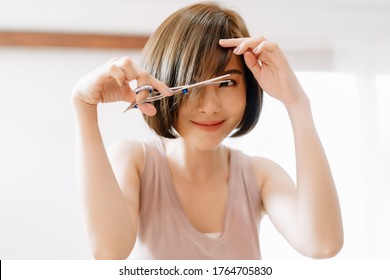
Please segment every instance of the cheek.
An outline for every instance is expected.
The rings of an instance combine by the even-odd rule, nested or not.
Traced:
[[[236,92],[230,94],[228,98],[224,98],[225,102],[226,100],[225,107],[232,113],[230,114],[238,115],[242,116],[245,110],[246,104],[246,94],[245,89],[244,91],[240,91]]]
[[[181,105],[178,112],[177,119],[175,122],[174,127],[179,134],[180,134],[180,130],[182,130],[182,127],[185,120],[188,119],[189,111],[189,110],[186,105]]]

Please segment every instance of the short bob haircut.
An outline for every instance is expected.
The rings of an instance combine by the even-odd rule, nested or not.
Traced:
[[[193,83],[221,75],[229,62],[232,54],[232,49],[222,48],[219,44],[219,39],[249,37],[249,32],[241,16],[234,11],[223,8],[214,3],[203,3],[188,6],[179,10],[166,19],[151,36],[144,48],[142,65],[151,75],[165,83],[170,87]],[[171,97],[156,101],[153,103],[157,110],[156,115],[152,117],[144,115],[146,121],[150,128],[159,135],[166,138],[177,138],[175,127],[177,123],[178,111],[181,103],[186,100],[188,95],[178,94]],[[245,64],[242,55],[240,59],[244,69],[244,77],[246,81],[246,105],[243,117],[231,137],[241,136],[252,130],[258,121],[262,106],[263,92],[251,72]]]

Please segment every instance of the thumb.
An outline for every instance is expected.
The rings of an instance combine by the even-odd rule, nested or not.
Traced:
[[[247,66],[253,74],[257,81],[258,80],[259,82],[260,77],[261,67],[257,58],[252,52],[245,52],[244,55],[244,59]]]
[[[140,109],[143,114],[150,116],[154,116],[157,112],[156,108],[151,104],[147,103],[143,103],[145,104],[138,104],[138,108]]]

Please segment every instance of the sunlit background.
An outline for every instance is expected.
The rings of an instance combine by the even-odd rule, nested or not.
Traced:
[[[279,43],[284,50],[311,100],[316,125],[329,159],[339,194],[345,229],[345,244],[336,259],[390,259],[390,27],[390,2],[386,0],[347,0],[293,1],[283,0],[267,1],[221,1],[225,6],[236,9],[247,22],[252,35],[263,35]],[[0,46],[0,259],[92,259],[83,221],[80,194],[75,183],[74,162],[74,124],[70,97],[73,85],[83,75],[113,57],[128,55],[137,61],[140,56],[139,50]],[[196,1],[65,0],[57,1],[33,0],[0,0],[0,30],[109,33],[137,35],[148,35],[172,12],[185,5]],[[247,154],[265,156],[279,163],[295,178],[295,164],[292,134],[287,114],[281,103],[266,96],[263,112],[258,125],[252,133],[240,139],[227,139],[226,144],[244,150]],[[124,138],[144,139],[151,136],[138,110],[123,114],[126,103],[99,106],[101,128],[106,145]],[[263,259],[306,259],[293,250],[275,230],[266,217],[260,227]]]

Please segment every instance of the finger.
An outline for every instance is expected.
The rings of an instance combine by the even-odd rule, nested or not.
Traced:
[[[124,72],[127,81],[131,81],[137,78],[137,67],[135,64],[129,57],[125,56],[113,62],[116,65]]]
[[[113,77],[119,86],[126,86],[127,84],[127,80],[126,73],[121,68],[114,64],[111,64],[109,70],[110,75]]]
[[[124,101],[131,103],[132,103],[136,101],[136,97],[134,92],[130,87],[128,83],[125,87],[126,87],[126,89],[124,97],[125,100]]]
[[[263,52],[268,51],[266,52],[271,52],[275,51],[278,47],[278,45],[274,42],[268,41],[264,41],[260,43],[253,51],[257,56]]]
[[[157,112],[156,107],[149,103],[145,103],[143,104],[138,104],[138,108],[140,109],[143,114],[150,116],[154,116]]]
[[[136,78],[137,80],[137,88],[141,87],[142,86],[148,86],[148,85],[153,87],[153,85],[151,85],[151,78],[149,74],[145,71],[143,70],[139,70],[138,69]],[[136,94],[136,102],[139,104],[143,103],[141,101],[149,97],[151,92],[148,90],[142,90],[137,93]]]
[[[253,53],[248,51],[244,53],[244,60],[247,66],[253,74],[257,81],[259,81],[261,71],[261,67],[257,58]]]
[[[245,38],[229,39],[220,41],[221,46],[228,47],[235,47],[234,51],[233,52],[237,55],[241,55],[245,53],[248,49],[252,49],[251,50],[255,49],[258,45],[267,40],[265,37],[258,37],[256,38]]]
[[[155,89],[164,95],[169,96],[173,94],[172,92],[166,84],[153,77],[145,71],[143,70],[139,70],[137,79],[138,87],[140,86],[149,85],[154,89]],[[138,104],[143,104],[143,100],[150,96],[150,92],[146,90],[145,91],[141,91],[137,94],[136,95],[136,99]],[[151,109],[146,109],[144,110],[144,106],[138,107],[144,112],[148,115],[155,114],[155,107],[151,105],[153,107],[147,106],[147,107]]]
[[[114,61],[114,64],[118,66],[124,76],[124,79],[126,83],[126,87],[128,88],[128,95],[125,97],[132,102],[136,102],[139,104],[141,101],[149,96],[149,92],[145,91],[142,91],[137,94],[131,89],[129,85],[129,81],[137,80],[137,86],[147,85],[149,80],[148,75],[149,74],[139,68],[129,57],[125,56],[121,58]]]
[[[244,40],[249,39],[244,37],[245,38],[237,38],[221,39],[219,40],[219,44],[223,47],[228,47],[226,48],[232,47],[236,47],[241,44]]]
[[[158,90],[161,94],[168,96],[172,95],[173,94],[166,84],[145,73],[141,74],[140,73],[140,77],[138,81],[139,85],[149,85],[154,89]],[[149,92],[145,91],[144,92],[140,92],[136,95],[136,99],[138,104],[138,108],[140,109],[143,114],[150,116],[154,116],[157,112],[157,110],[154,105],[153,105],[149,103],[145,103],[144,104],[143,99],[148,97],[149,96]]]
[[[155,78],[150,75],[149,73],[142,69],[136,64],[128,57],[124,57],[120,59],[116,63],[124,72],[128,81],[137,80],[138,86],[145,85],[151,85],[153,88],[158,90],[161,94],[169,96],[173,94],[167,85]],[[143,94],[142,97],[145,98],[145,94]]]
[[[146,98],[150,96],[150,92],[148,90],[144,90],[139,92],[135,95],[138,109],[140,109],[142,113],[149,116],[153,116],[155,115],[157,111],[155,107],[152,104],[143,102]],[[151,83],[152,77],[145,71],[142,70],[138,72],[137,79],[137,87],[148,85],[151,85],[153,88],[152,81]]]
[[[129,57],[124,57],[115,63],[118,63],[123,71],[127,80],[129,81],[136,80],[137,82],[137,87],[149,85],[154,89],[158,90],[161,94],[166,95],[172,95],[171,91],[167,85],[153,77],[147,72],[136,65]],[[142,90],[136,93],[135,95],[134,91],[130,89],[131,95],[133,100],[131,102],[135,101],[138,105],[136,106],[146,115],[152,116],[156,114],[157,110],[153,105],[148,103],[142,102],[151,95],[149,90]]]
[[[170,96],[174,94],[173,93],[169,87],[164,83],[157,79],[151,76],[150,77],[150,83],[152,87],[162,94],[166,96]]]
[[[120,87],[120,91],[122,95],[123,99],[123,101],[130,102],[134,102],[135,100],[135,95],[134,91],[130,88],[128,81],[127,76],[124,70],[118,66],[115,62],[119,60],[115,58],[108,61],[112,64],[109,64],[109,74],[116,82]]]
[[[264,42],[266,42],[266,38],[262,37],[258,37],[260,38],[250,38],[243,41],[241,43],[234,51],[235,54],[237,55],[241,55],[248,51],[249,50],[253,50],[257,48],[258,46]]]
[[[257,59],[263,63],[270,65],[270,64],[274,63],[276,58],[281,59],[279,58],[284,58],[284,56],[279,47],[275,42],[268,41],[264,41],[257,47],[253,50],[254,55],[258,58]],[[276,55],[274,54],[279,53]]]

